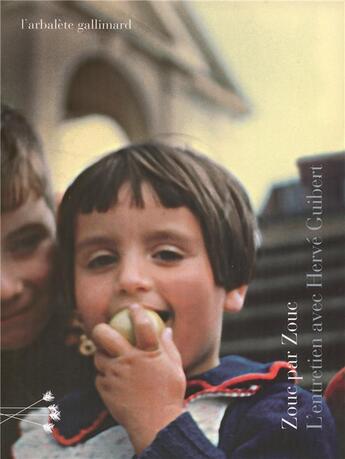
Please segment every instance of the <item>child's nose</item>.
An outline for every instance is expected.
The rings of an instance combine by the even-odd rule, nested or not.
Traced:
[[[141,291],[147,291],[151,289],[152,285],[152,281],[147,265],[141,260],[136,257],[128,257],[128,259],[122,261],[119,267],[117,278],[117,289],[120,293],[135,294]]]

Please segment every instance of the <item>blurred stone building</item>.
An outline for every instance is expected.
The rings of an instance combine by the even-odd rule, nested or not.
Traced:
[[[167,134],[185,134],[196,137],[206,144],[216,146],[215,139],[224,139],[231,128],[233,119],[247,114],[249,110],[248,103],[208,38],[205,30],[193,11],[193,5],[185,2],[123,1],[2,1],[2,100],[21,110],[40,130],[50,156],[52,168],[61,167],[61,158],[56,150],[55,134],[57,128],[63,121],[96,113],[107,116],[117,124],[128,140],[135,141]],[[71,167],[79,158],[84,161],[75,164],[75,173],[79,171],[85,162],[94,158],[85,158],[84,152],[76,152],[73,156],[62,160]],[[27,24],[39,22],[48,26],[57,20],[63,26],[59,29],[29,30]],[[98,29],[104,24],[119,24],[128,24],[121,30]],[[74,24],[70,30],[65,24]],[[86,24],[94,30],[85,29]]]

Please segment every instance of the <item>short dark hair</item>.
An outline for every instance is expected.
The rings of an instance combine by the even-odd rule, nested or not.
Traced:
[[[190,209],[200,224],[216,284],[229,291],[250,281],[255,261],[256,220],[247,195],[239,181],[228,171],[207,157],[187,149],[158,143],[144,143],[129,146],[106,155],[83,171],[68,188],[64,196],[59,210],[58,223],[58,236],[62,261],[61,269],[65,276],[65,283],[69,300],[74,301],[73,291],[74,287],[73,277],[75,224],[78,213],[105,212],[116,204],[120,187],[127,182],[131,188],[133,204],[143,208],[142,183],[149,184],[164,207],[173,208],[184,206]]]
[[[1,107],[1,213],[7,212],[16,209],[20,206],[25,203],[28,197],[33,194],[37,197],[43,196],[48,206],[54,211],[55,206],[50,177],[49,169],[44,156],[40,142],[35,132],[28,122],[20,113],[4,104]]]

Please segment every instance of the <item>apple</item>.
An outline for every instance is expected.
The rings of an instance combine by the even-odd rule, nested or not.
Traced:
[[[125,308],[116,313],[109,322],[109,325],[118,332],[125,338],[134,346],[136,341],[134,329],[130,315],[130,312],[128,308]],[[150,309],[145,309],[146,313],[150,319],[158,335],[162,332],[165,327],[165,325],[161,318],[157,313]]]

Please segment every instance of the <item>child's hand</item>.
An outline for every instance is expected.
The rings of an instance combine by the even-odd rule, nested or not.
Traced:
[[[153,441],[157,433],[185,410],[183,404],[186,385],[186,381],[179,352],[172,340],[171,329],[165,329],[160,337],[158,337],[151,322],[142,307],[134,304],[130,309],[135,329],[136,341],[136,347],[132,346],[126,339],[108,325],[99,323],[93,330],[93,338],[98,349],[95,355],[95,365],[99,373],[96,379],[96,387],[113,417],[126,429],[138,454]]]

